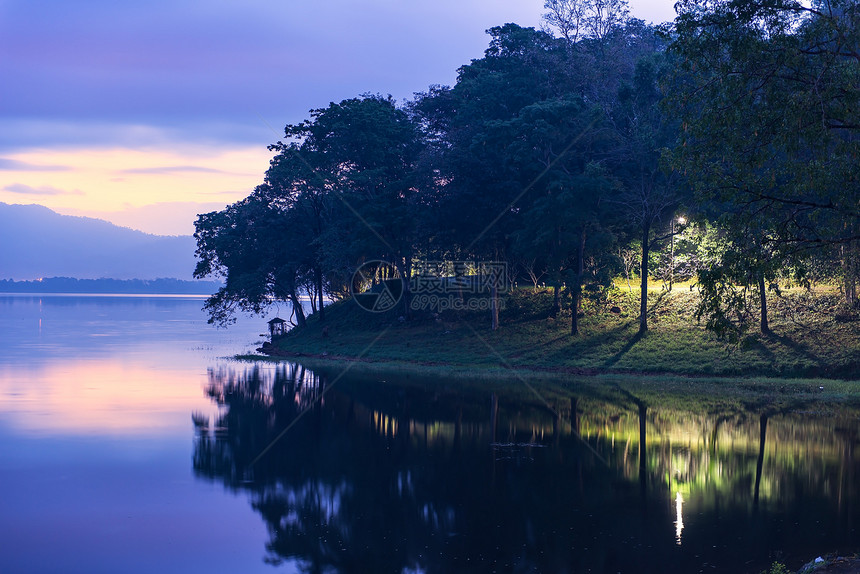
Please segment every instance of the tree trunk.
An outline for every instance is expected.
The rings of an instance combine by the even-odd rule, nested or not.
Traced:
[[[647,219],[643,222],[642,233],[642,244],[641,277],[640,306],[640,319],[639,334],[641,335],[646,333],[648,329],[647,321],[648,303],[648,262],[650,247],[649,243],[650,229],[650,223]]]
[[[857,291],[857,271],[860,264],[857,260],[858,255],[858,251],[853,242],[849,242],[841,247],[842,255],[842,261],[844,280],[844,292],[846,303],[849,307],[854,307],[858,304]]]
[[[764,276],[762,274],[759,278],[760,308],[761,310],[761,333],[767,336],[771,332],[769,328],[767,312],[766,285]]]
[[[309,296],[311,307],[311,314],[316,313],[317,307],[315,287],[313,288],[309,288],[307,292]]]
[[[306,323],[306,319],[304,311],[298,298],[295,293],[291,292],[288,296],[291,303],[293,307],[293,311],[296,317],[298,327],[303,327]]]
[[[412,319],[411,298],[411,257],[405,257],[402,261],[402,264],[398,258],[398,271],[401,275],[402,287],[402,299],[404,307],[403,316],[406,320]]]
[[[318,266],[315,270],[316,287],[318,299],[320,321],[325,321],[324,301],[323,288],[322,271]]]
[[[579,335],[578,318],[581,306],[582,281],[584,272],[584,254],[586,235],[584,227],[580,231],[580,238],[577,261],[577,271],[575,283],[572,287],[571,320],[571,335]]]
[[[499,319],[498,296],[498,286],[494,280],[491,290],[491,330],[498,330],[499,326]]]
[[[556,317],[560,309],[559,294],[559,287],[557,283],[553,287],[553,302],[550,314],[551,317]]]
[[[490,294],[491,298],[490,302],[491,322],[491,330],[498,330],[500,326],[499,317],[499,282],[503,280],[507,280],[507,278],[497,277],[493,272]],[[497,263],[500,259],[498,249],[495,252],[495,260]]]

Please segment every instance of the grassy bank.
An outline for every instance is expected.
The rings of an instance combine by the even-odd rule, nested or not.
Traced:
[[[350,300],[327,307],[325,323],[312,316],[304,328],[294,330],[277,342],[278,354],[328,360],[346,359],[389,364],[391,368],[420,367],[475,374],[505,370],[541,371],[546,373],[615,374],[667,374],[703,377],[758,377],[860,379],[860,321],[856,315],[843,311],[838,294],[789,293],[770,302],[772,335],[751,334],[738,345],[728,345],[705,330],[693,317],[697,295],[684,287],[670,293],[655,290],[649,299],[650,332],[638,337],[637,298],[630,292],[618,290],[601,302],[585,305],[580,336],[569,335],[570,314],[551,317],[552,296],[548,290],[518,289],[506,298],[499,331],[490,331],[488,312],[445,312],[438,316],[424,314],[404,322],[396,312],[375,314],[364,311]]]

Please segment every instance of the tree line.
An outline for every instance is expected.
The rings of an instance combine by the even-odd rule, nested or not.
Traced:
[[[833,283],[843,292],[846,305],[856,308],[860,261],[860,167],[860,8],[851,0],[681,0],[675,22],[654,26],[628,16],[626,0],[546,0],[543,30],[507,24],[489,29],[490,43],[483,56],[459,68],[454,86],[432,86],[404,104],[379,94],[366,94],[316,109],[302,123],[286,125],[284,138],[268,147],[274,154],[263,180],[248,197],[220,211],[200,215],[196,223],[197,277],[222,276],[225,285],[205,303],[212,322],[227,323],[236,310],[261,312],[272,299],[291,300],[297,326],[307,321],[299,299],[307,296],[323,321],[325,297],[347,297],[353,271],[366,260],[390,261],[404,284],[404,317],[409,318],[409,284],[416,260],[506,261],[516,283],[544,284],[553,290],[553,313],[570,310],[570,333],[577,334],[582,299],[609,288],[617,278],[638,278],[640,334],[648,331],[648,281],[694,278],[701,294],[698,313],[710,329],[729,336],[755,321],[768,333],[767,298],[786,284]],[[492,327],[499,327],[498,305],[492,305]]]
[[[99,293],[110,294],[181,294],[210,295],[222,286],[221,282],[211,281],[188,281],[174,278],[140,279],[123,280],[106,278],[94,279],[82,279],[66,277],[49,277],[36,280],[6,280],[0,279],[0,293],[41,293],[64,294],[72,293],[91,294]]]

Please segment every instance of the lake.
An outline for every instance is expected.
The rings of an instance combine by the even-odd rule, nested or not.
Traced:
[[[200,297],[0,296],[0,572],[372,572],[376,573],[521,572],[760,572],[777,559],[795,568],[819,554],[860,548],[860,469],[854,455],[860,428],[856,410],[826,415],[810,407],[776,411],[764,405],[724,407],[644,403],[637,398],[635,386],[576,383],[553,389],[537,387],[541,400],[519,382],[444,380],[360,373],[337,366],[314,372],[294,363],[252,365],[227,358],[259,346],[266,319],[244,317],[225,331],[206,324]]]

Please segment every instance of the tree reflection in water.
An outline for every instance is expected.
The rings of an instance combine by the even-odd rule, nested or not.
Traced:
[[[211,372],[208,394],[222,409],[216,422],[195,415],[197,436],[193,462],[196,475],[223,483],[231,491],[247,493],[269,530],[265,559],[273,564],[290,562],[307,572],[570,572],[761,571],[774,559],[801,562],[813,555],[858,544],[853,528],[858,514],[853,453],[858,431],[857,416],[822,417],[761,411],[697,412],[651,406],[624,390],[576,391],[555,401],[568,407],[554,414],[541,405],[514,398],[500,386],[486,384],[487,390],[464,390],[443,382],[386,382],[358,377],[344,378],[321,397],[327,381],[300,366],[284,364],[277,367]]]

